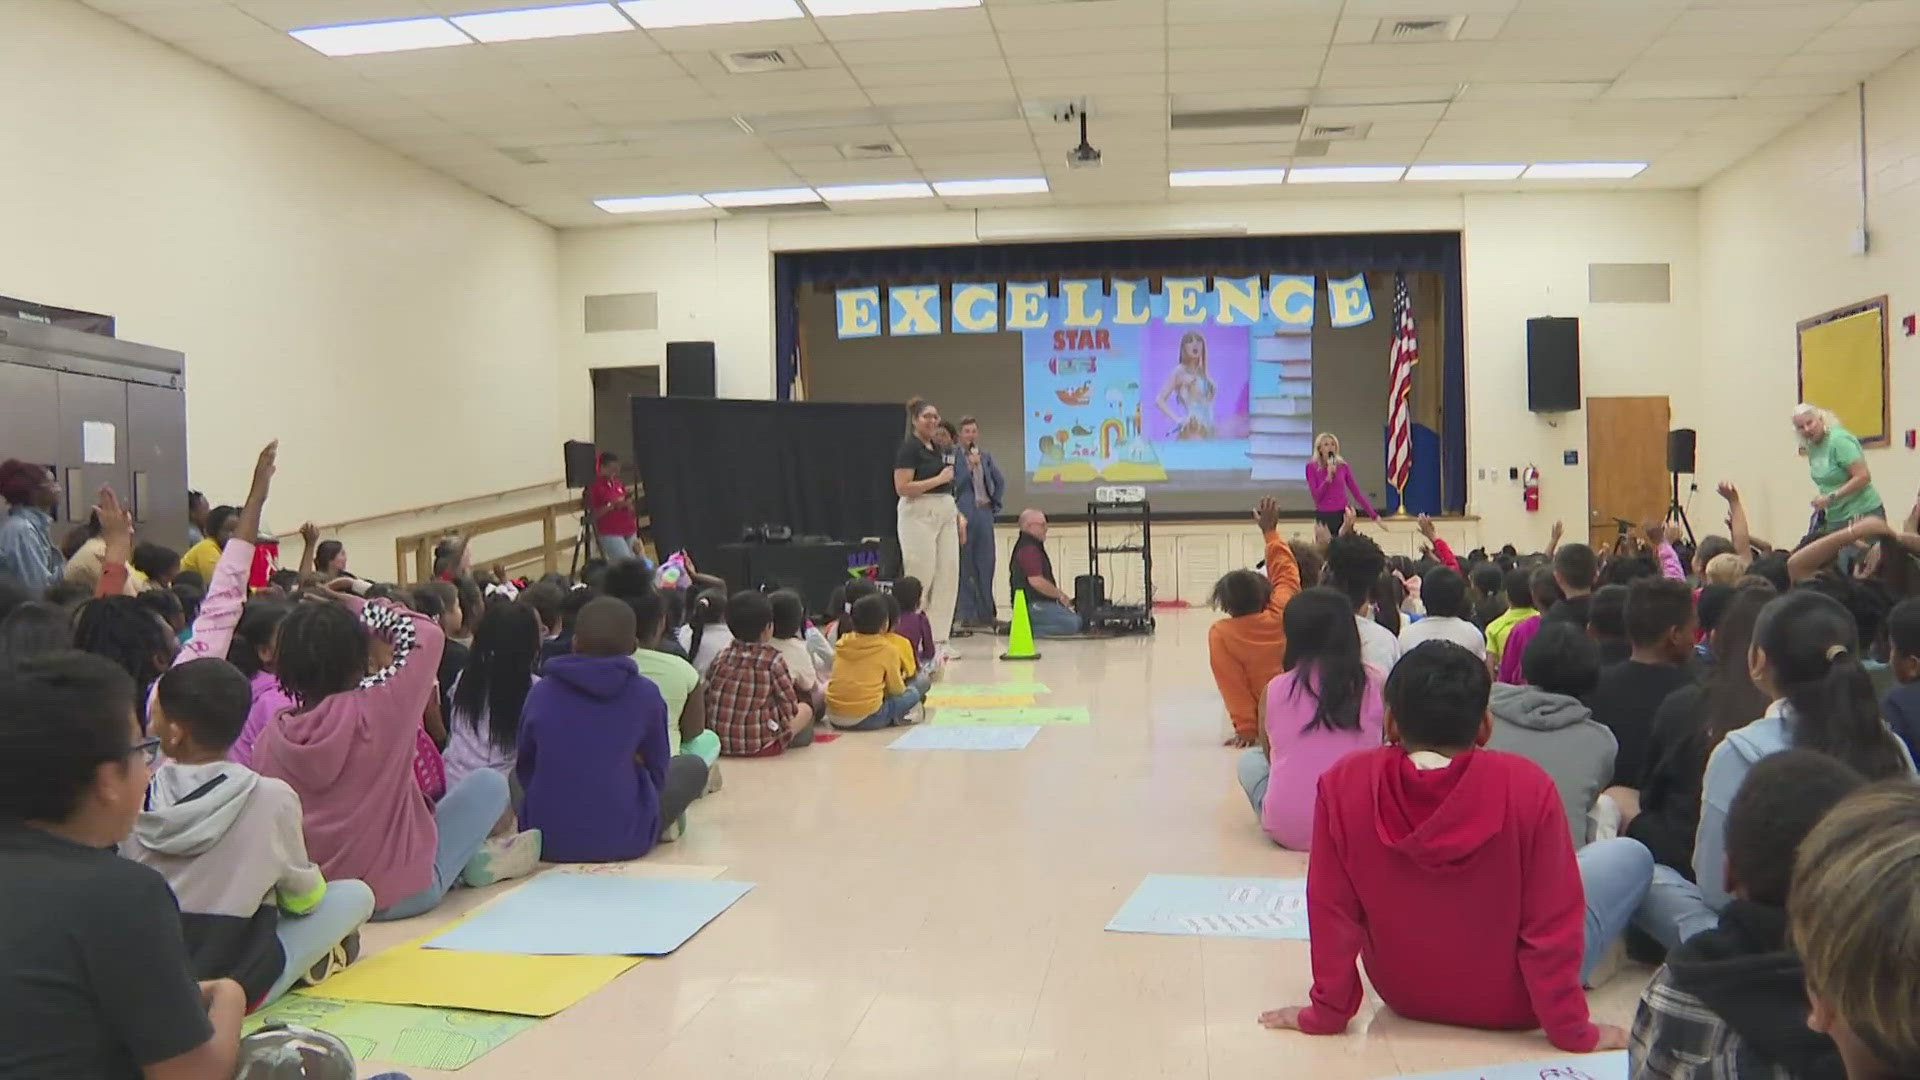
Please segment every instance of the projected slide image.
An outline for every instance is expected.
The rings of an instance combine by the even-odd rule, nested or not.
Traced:
[[[1053,485],[1127,483],[1213,489],[1270,487],[1277,482],[1301,483],[1313,439],[1311,334],[1266,326],[1176,325],[1156,317],[1142,325],[1024,331],[1023,340],[1026,468],[1032,482]]]

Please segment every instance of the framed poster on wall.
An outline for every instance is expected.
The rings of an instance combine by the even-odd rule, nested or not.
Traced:
[[[1891,426],[1889,399],[1888,297],[1884,295],[1817,315],[1797,323],[1798,400],[1829,410],[1868,448],[1889,445]]]

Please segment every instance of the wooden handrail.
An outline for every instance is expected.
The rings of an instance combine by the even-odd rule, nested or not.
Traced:
[[[565,479],[557,478],[552,480],[479,495],[443,501],[405,509],[384,512],[336,522],[317,523],[322,533],[335,533],[345,528],[361,525],[392,518],[437,512],[460,505],[498,499],[563,486]],[[280,534],[281,539],[299,536],[297,531]]]
[[[456,536],[471,542],[476,536],[537,523],[542,526],[542,542],[538,547],[523,549],[490,561],[521,566],[539,558],[546,574],[558,572],[561,548],[584,539],[580,528],[564,538],[559,535],[559,523],[562,519],[582,517],[583,507],[581,498],[573,498],[403,536],[395,539],[397,583],[403,584],[431,579],[433,550],[444,537]],[[637,521],[643,533],[650,528],[650,518],[642,515]]]

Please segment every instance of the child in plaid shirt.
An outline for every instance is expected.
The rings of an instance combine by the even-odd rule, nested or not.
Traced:
[[[804,747],[813,741],[814,714],[810,704],[801,700],[779,651],[771,644],[773,617],[771,601],[761,593],[745,590],[735,593],[726,604],[726,623],[734,641],[715,657],[706,675],[705,698],[707,725],[719,736],[722,755],[760,757],[777,755],[789,748]]]

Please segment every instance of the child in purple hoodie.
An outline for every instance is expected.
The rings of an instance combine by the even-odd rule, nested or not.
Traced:
[[[524,700],[515,771],[525,793],[521,825],[541,831],[544,857],[550,862],[615,862],[643,857],[707,786],[708,766],[694,753],[670,754],[667,707],[658,686],[640,674],[631,655],[639,648],[633,608],[620,599],[602,596],[587,603],[576,617],[572,653],[550,658]]]

